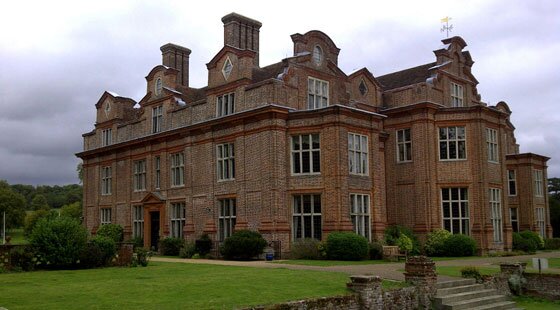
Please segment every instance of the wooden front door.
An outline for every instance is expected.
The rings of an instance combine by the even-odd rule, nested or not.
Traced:
[[[160,233],[160,214],[159,210],[154,212],[150,212],[150,247],[151,249],[156,251],[158,250],[158,246]]]

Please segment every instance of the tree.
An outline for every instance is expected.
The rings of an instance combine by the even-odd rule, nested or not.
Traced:
[[[48,210],[51,208],[50,207],[47,201],[46,197],[41,194],[37,194],[32,200],[31,203],[31,209],[36,211],[41,210]]]
[[[63,216],[70,217],[75,219],[81,221],[82,213],[82,206],[81,202],[78,201],[67,205],[64,205],[61,209],[60,215]]]
[[[556,196],[556,198],[560,198],[560,197],[558,197],[560,193],[560,178],[549,178],[548,181],[548,192]]]
[[[552,195],[549,197],[550,219],[551,225],[553,229],[553,237],[560,237],[560,198],[556,195]]]
[[[18,193],[24,196],[26,200],[26,206],[27,204],[26,210],[29,210],[29,208],[31,204],[32,199],[36,194],[36,190],[34,186],[33,185],[17,184],[12,184],[11,187],[13,191]]]
[[[23,196],[13,191],[9,186],[5,186],[7,183],[4,181],[0,181],[0,218],[5,211],[6,213],[6,228],[8,229],[22,227],[25,216],[25,200]]]

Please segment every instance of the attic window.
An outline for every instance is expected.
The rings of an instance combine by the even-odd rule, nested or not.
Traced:
[[[229,58],[230,57],[228,57],[225,62],[223,66],[222,72],[225,79],[227,80],[229,77],[232,71],[233,66]]]
[[[322,62],[323,56],[323,52],[321,48],[317,45],[316,45],[313,50],[313,54],[312,58],[314,63],[318,65]]]
[[[163,79],[159,78],[156,80],[155,87],[155,92],[156,96],[157,96],[161,95],[162,89],[162,80]]]
[[[359,90],[362,96],[364,96],[368,91],[368,89],[364,81],[365,80],[361,80],[359,86]]]

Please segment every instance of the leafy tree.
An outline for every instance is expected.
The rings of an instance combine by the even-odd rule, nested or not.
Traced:
[[[11,185],[12,190],[24,196],[26,201],[26,206],[27,204],[26,210],[30,210],[30,205],[33,198],[36,194],[36,190],[34,186],[32,185],[18,184],[15,184]]]
[[[560,178],[549,178],[548,181],[548,192],[556,196],[556,198],[560,198]]]
[[[30,212],[26,215],[24,223],[24,235],[29,237],[33,230],[40,219],[47,217],[51,219],[59,216],[57,211],[53,210],[49,210],[42,209],[35,211]]]
[[[41,210],[47,210],[47,212],[50,208],[50,207],[44,195],[38,194],[32,199],[31,204],[31,209],[36,211]]]
[[[25,216],[25,198],[21,195],[13,191],[6,181],[0,181],[0,217],[2,217],[4,211],[6,214],[6,228],[8,229],[22,227]]]
[[[555,195],[551,195],[549,198],[550,217],[551,225],[553,229],[553,236],[556,237],[560,237],[560,197],[559,197]]]
[[[81,202],[78,201],[73,203],[66,205],[63,206],[60,211],[60,215],[63,216],[70,217],[79,220],[81,220],[82,214],[82,206]]]

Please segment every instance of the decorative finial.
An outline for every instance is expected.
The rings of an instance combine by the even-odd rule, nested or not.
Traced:
[[[452,18],[447,16],[446,17],[441,19],[441,22],[444,23],[445,23],[440,30],[442,32],[446,32],[446,36],[448,39],[449,35],[449,32],[452,31],[453,27],[452,23],[450,26],[449,22]]]

